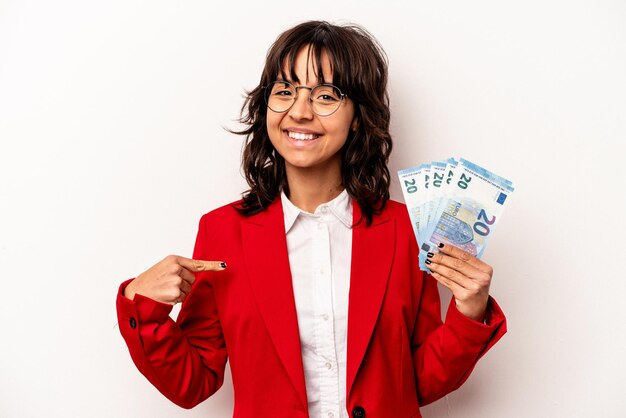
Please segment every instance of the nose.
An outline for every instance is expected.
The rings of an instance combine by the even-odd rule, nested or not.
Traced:
[[[310,98],[311,89],[300,85],[297,89],[297,95],[294,103],[289,111],[289,115],[293,118],[297,120],[309,120],[313,118],[313,113],[311,105]],[[305,92],[300,91],[301,89],[306,90]]]

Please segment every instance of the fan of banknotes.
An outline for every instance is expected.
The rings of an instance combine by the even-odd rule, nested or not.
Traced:
[[[449,244],[460,248],[480,258],[510,196],[514,190],[512,182],[489,171],[465,159],[450,158],[444,161],[437,161],[398,171],[405,201],[420,250],[419,263],[421,270],[429,271],[425,262],[427,252],[436,252],[440,243]]]

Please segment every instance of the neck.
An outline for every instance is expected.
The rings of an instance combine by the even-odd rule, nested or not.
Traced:
[[[289,188],[289,199],[294,205],[303,210],[312,213],[318,206],[331,200],[338,196],[344,189],[341,179],[340,170],[326,170],[322,172],[315,170],[291,170],[287,166],[287,176]]]

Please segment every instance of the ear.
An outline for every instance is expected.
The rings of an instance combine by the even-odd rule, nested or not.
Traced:
[[[352,121],[350,129],[354,132],[356,132],[358,128],[359,124],[359,120],[356,116]]]

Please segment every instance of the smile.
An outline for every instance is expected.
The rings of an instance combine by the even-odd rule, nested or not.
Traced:
[[[310,133],[306,133],[296,132],[287,131],[287,135],[291,138],[295,140],[304,141],[310,141],[318,138],[319,136],[320,135]]]

